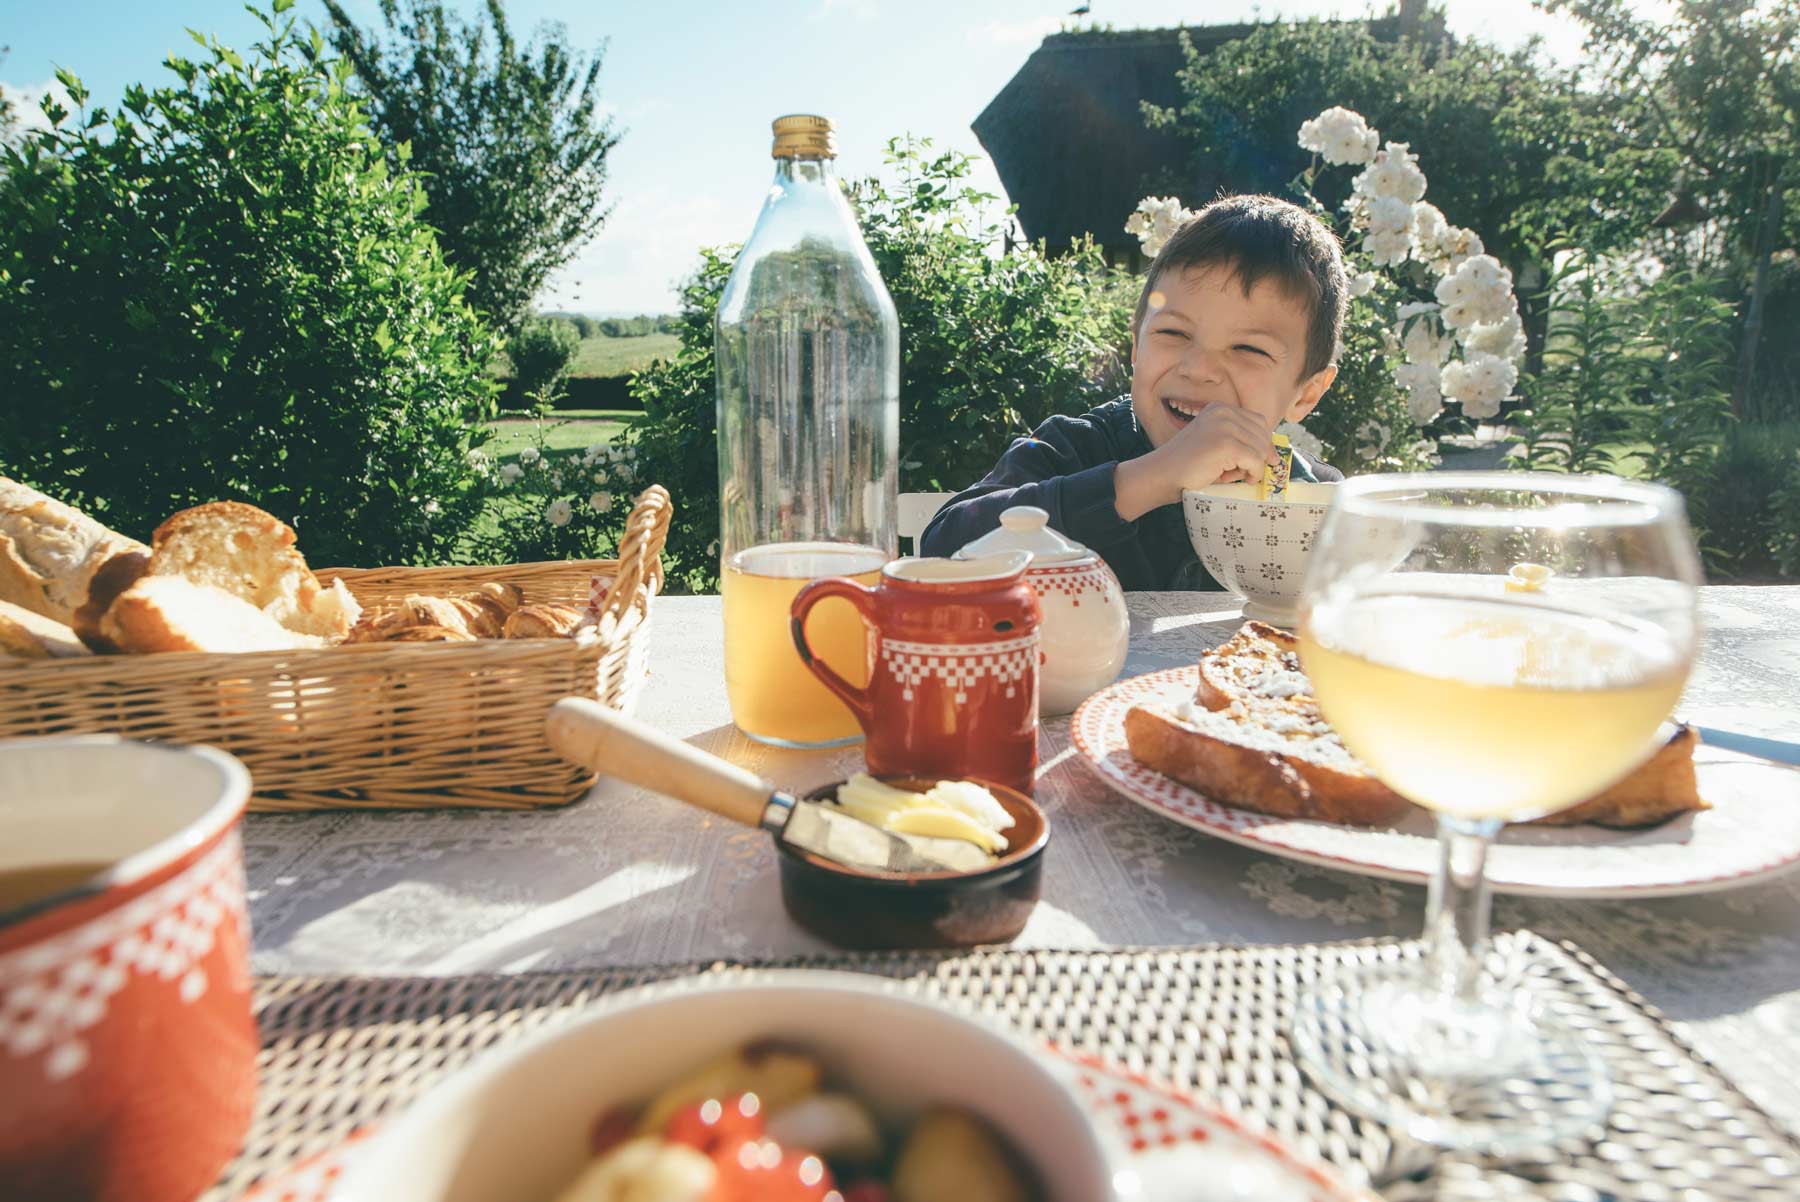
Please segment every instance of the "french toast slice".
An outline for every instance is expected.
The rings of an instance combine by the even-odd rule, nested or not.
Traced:
[[[1389,825],[1406,813],[1411,804],[1380,782],[1346,747],[1324,719],[1301,668],[1292,635],[1254,620],[1245,624],[1231,640],[1201,657],[1199,685],[1193,703],[1145,703],[1130,710],[1124,725],[1133,757],[1219,801],[1279,816],[1363,826]]]
[[[1136,759],[1222,802],[1279,816],[1366,826],[1389,825],[1407,813],[1410,804],[1385,786],[1348,750],[1323,717],[1300,663],[1295,636],[1266,624],[1250,620],[1227,642],[1202,655],[1193,702],[1148,702],[1130,710],[1125,722],[1128,745]],[[1635,773],[1594,799],[1540,821],[1625,826],[1651,825],[1681,812],[1706,807],[1697,792],[1692,757],[1698,735],[1684,725]]]

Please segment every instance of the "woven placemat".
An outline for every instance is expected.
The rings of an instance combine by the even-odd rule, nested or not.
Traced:
[[[1379,1126],[1354,1118],[1314,1090],[1289,1055],[1286,1032],[1297,998],[1350,966],[1417,955],[1417,945],[1391,942],[1179,949],[863,954],[766,962],[447,978],[267,978],[258,985],[263,1041],[259,1111],[244,1151],[203,1202],[225,1202],[269,1174],[332,1145],[357,1128],[393,1113],[439,1078],[487,1049],[559,1020],[603,996],[637,985],[700,973],[720,976],[779,967],[852,969],[904,980],[927,996],[972,1005],[1034,1036],[1104,1058],[1207,1099],[1301,1152],[1331,1162],[1353,1180],[1372,1182],[1392,1202],[1497,1198],[1592,1202],[1610,1199],[1791,1199],[1800,1195],[1800,1145],[1696,1053],[1640,998],[1576,947],[1521,932],[1502,940],[1503,951],[1557,1016],[1589,1038],[1613,1072],[1617,1097],[1603,1140],[1566,1142],[1540,1155],[1500,1164],[1394,1143]]]

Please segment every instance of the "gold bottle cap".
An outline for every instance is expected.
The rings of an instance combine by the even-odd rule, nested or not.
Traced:
[[[821,116],[797,114],[778,117],[772,123],[774,138],[771,154],[775,158],[836,159],[834,128],[830,120]]]

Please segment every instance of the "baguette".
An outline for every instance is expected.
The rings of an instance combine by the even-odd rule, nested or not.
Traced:
[[[1323,717],[1300,664],[1294,635],[1254,620],[1245,624],[1232,639],[1201,656],[1193,702],[1149,702],[1128,711],[1125,726],[1130,750],[1136,759],[1222,802],[1280,816],[1368,826],[1390,824],[1406,814],[1410,804],[1387,787],[1347,749]],[[1648,825],[1707,805],[1698,795],[1692,756],[1699,738],[1684,725],[1635,773],[1592,800],[1539,821],[1550,824],[1590,823],[1624,827]]]
[[[101,619],[115,598],[148,571],[151,548],[109,529],[84,513],[0,475],[0,599],[72,628],[85,644],[97,650],[112,650],[101,631]]]
[[[79,639],[71,628],[33,611],[5,601],[0,601],[0,656],[28,659],[64,658],[91,655],[91,650]]]

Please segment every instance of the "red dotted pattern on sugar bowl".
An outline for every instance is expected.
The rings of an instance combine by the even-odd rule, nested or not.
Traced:
[[[1116,589],[1110,589],[1106,569],[1094,563],[1034,568],[1027,571],[1027,580],[1041,597],[1053,594],[1067,596],[1072,606],[1079,608],[1083,595],[1098,594],[1101,604],[1111,604]]]

